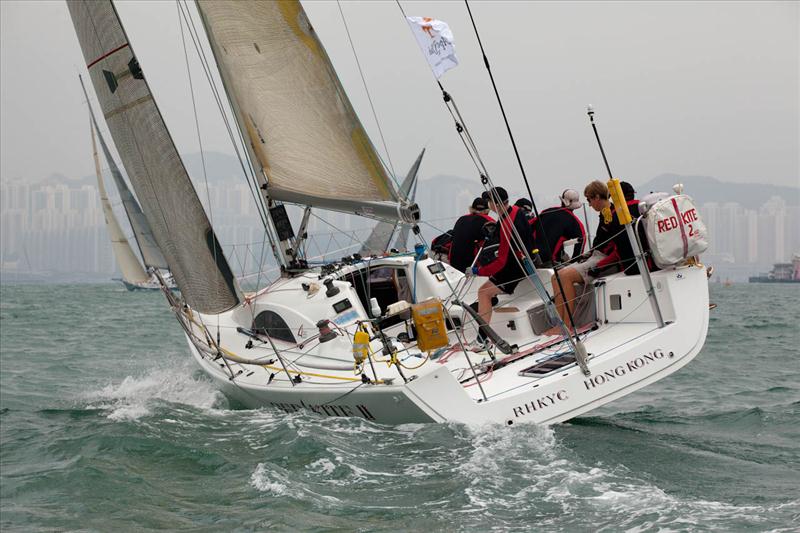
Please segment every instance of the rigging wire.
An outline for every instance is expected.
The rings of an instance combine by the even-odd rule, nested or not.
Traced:
[[[445,104],[455,121],[456,129],[469,154],[480,174],[481,182],[487,191],[493,194],[494,186],[485,165],[480,157],[477,147],[453,98],[444,88],[441,82],[437,78],[437,83],[442,93]],[[541,225],[541,221],[520,158],[494,80],[473,18],[467,0],[465,0],[474,29],[479,41],[485,65],[489,73],[513,145],[534,210]],[[521,258],[513,253],[513,257],[523,272],[527,272],[524,262],[529,262],[535,273],[535,268],[522,238],[512,222],[510,229],[509,240],[514,239],[521,250],[524,250],[525,258]],[[542,283],[536,284],[528,275],[527,277],[535,289],[543,291],[542,298],[546,298],[551,306],[555,305],[553,298]],[[569,321],[575,334],[576,352],[579,339],[571,310],[566,306]],[[554,274],[563,295],[563,290],[560,276],[557,269]],[[562,326],[568,334],[570,327],[559,317]],[[405,13],[399,0],[395,0],[404,18]],[[494,192],[494,202],[499,205],[503,204]],[[501,232],[505,229],[501,224]]]
[[[252,171],[248,173],[248,166],[244,162],[241,154],[227,115],[224,110],[219,91],[213,79],[212,71],[209,63],[201,44],[199,34],[192,18],[185,0],[182,8],[180,0],[176,0],[180,10],[180,13],[187,26],[194,48],[197,53],[216,103],[219,110],[241,168],[250,189],[255,204],[265,229],[267,225],[265,208],[259,195],[255,194],[251,177],[253,180]],[[243,142],[240,137],[239,142]]]
[[[356,50],[340,1],[337,0],[337,4],[353,55],[356,62],[363,86],[367,96],[373,116],[377,126],[378,130],[387,158],[389,167],[392,175],[392,179],[397,187],[398,192],[400,188],[397,182],[396,173],[392,163],[391,157],[372,99]]]
[[[178,10],[178,19],[183,47],[185,61],[190,94],[192,103],[193,113],[198,143],[200,152],[201,162],[206,192],[210,222],[213,228],[213,212],[210,195],[205,157],[197,110],[194,88],[185,37],[183,22],[181,16],[180,4],[176,2],[176,6]],[[217,246],[214,246],[214,256],[215,264],[217,261]]]
[[[200,34],[190,14],[188,4],[183,0],[184,5],[180,12],[187,24],[195,48],[204,70],[208,82],[229,135],[233,147],[250,190],[264,229],[264,238],[261,243],[268,240],[272,251],[277,263],[281,264],[281,257],[276,247],[277,236],[272,234],[272,228],[268,221],[269,217],[268,208],[262,195],[257,192],[261,189],[255,172],[255,167],[246,146],[247,146],[243,133],[237,121],[235,126],[236,136],[225,111],[219,91],[213,78],[211,65],[201,44]],[[235,107],[228,91],[223,91],[230,109],[235,113]],[[264,269],[264,252],[262,244],[261,262],[258,266],[259,271]],[[256,292],[259,289],[260,276],[257,281]],[[238,150],[241,145],[243,154]],[[176,0],[177,1],[180,7],[180,0]],[[216,64],[216,56],[214,58]]]
[[[470,8],[468,0],[464,0],[476,37],[478,41],[486,70],[489,75],[496,98],[500,108],[501,112],[522,176],[524,182],[530,198],[535,216],[539,223],[539,228],[544,238],[547,239],[545,227],[538,210],[527,177],[509,122],[492,73],[488,58],[486,54],[473,16]],[[576,338],[576,343],[578,339],[577,329],[572,312],[569,308],[569,306],[565,306],[567,316]],[[555,278],[562,295],[565,294],[561,278],[557,268],[554,272]]]

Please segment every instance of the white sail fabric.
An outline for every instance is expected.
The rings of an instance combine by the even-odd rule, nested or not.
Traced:
[[[158,248],[149,225],[139,204],[127,185],[109,150],[104,138],[99,129],[94,112],[81,76],[78,76],[86,99],[94,129],[97,133],[104,156],[107,162],[129,221],[145,266],[162,269],[168,269],[167,262]]]
[[[397,193],[341,85],[333,66],[299,2],[295,0],[259,2],[251,1],[213,1],[199,0],[198,6],[228,91],[233,101],[242,130],[248,138],[252,152],[268,177],[268,191],[272,199],[392,219],[409,219],[399,208]]]
[[[103,180],[100,162],[95,139],[95,126],[92,125],[92,146],[100,200],[104,214],[107,228],[112,245],[112,251],[117,262],[124,280],[130,283],[142,283],[147,281],[149,277],[135,255],[117,220],[107,195]]]
[[[157,243],[184,298],[190,306],[201,313],[214,314],[227,310],[241,302],[238,287],[189,177],[179,156],[115,10],[110,1],[69,0],[68,6],[99,103],[115,144]]]

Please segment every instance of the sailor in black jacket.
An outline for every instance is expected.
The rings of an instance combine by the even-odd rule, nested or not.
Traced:
[[[561,206],[548,208],[539,213],[539,218],[533,218],[530,222],[533,233],[534,247],[539,249],[539,256],[542,260],[544,266],[554,265],[562,262],[562,253],[564,249],[564,242],[577,238],[571,257],[576,258],[582,253],[586,236],[584,225],[573,212],[581,206],[579,192],[568,188],[560,196]]]
[[[495,221],[488,215],[489,209],[487,200],[479,197],[475,199],[469,209],[469,213],[464,215],[457,220],[452,231],[452,241],[449,254],[449,263],[456,269],[463,272],[471,266],[484,240],[484,224]]]

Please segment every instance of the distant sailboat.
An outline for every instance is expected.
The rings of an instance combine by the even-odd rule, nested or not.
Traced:
[[[147,273],[138,259],[124,234],[114,213],[105,188],[97,146],[96,139],[98,137],[122,198],[132,226],[136,240],[146,264],[149,258],[151,264],[158,265],[165,262],[159,250],[152,241],[152,234],[139,206],[123,179],[97,126],[90,102],[81,78],[81,84],[90,110],[93,155],[100,199],[114,255],[122,275],[121,281],[128,290],[157,290],[161,288],[156,276]],[[177,290],[171,275],[166,271],[162,275],[171,290]],[[140,242],[146,243],[143,247]]]

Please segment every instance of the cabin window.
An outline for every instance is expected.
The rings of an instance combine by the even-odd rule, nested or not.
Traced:
[[[284,341],[289,343],[296,344],[297,342],[293,334],[291,329],[282,317],[273,311],[266,310],[259,313],[255,318],[253,324],[253,328],[257,333],[264,334],[273,339]]]
[[[412,289],[410,281],[406,274],[405,267],[377,266],[369,269],[363,269],[346,275],[342,278],[353,285],[364,308],[371,317],[369,298],[376,298],[383,313],[389,305],[402,300],[412,303]],[[382,327],[387,327],[403,320],[398,317],[392,317],[382,322]]]

